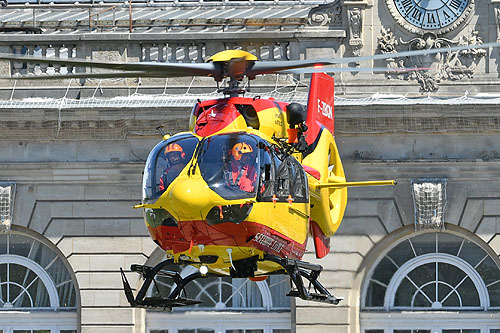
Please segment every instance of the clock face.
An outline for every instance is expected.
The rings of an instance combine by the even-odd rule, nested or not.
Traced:
[[[437,32],[446,32],[451,30],[463,21],[472,8],[473,0],[386,0],[390,10],[393,15],[397,19],[399,23],[408,23],[416,29],[408,29],[414,32],[430,31],[429,30]]]

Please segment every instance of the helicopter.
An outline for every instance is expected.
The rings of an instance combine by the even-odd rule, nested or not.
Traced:
[[[302,260],[311,235],[317,259],[324,258],[330,251],[330,238],[340,226],[347,203],[347,187],[395,185],[395,180],[383,180],[347,182],[335,139],[334,116],[334,78],[324,72],[337,72],[343,68],[323,68],[329,65],[395,56],[383,54],[368,57],[262,62],[254,55],[242,50],[225,50],[214,55],[205,63],[113,63],[71,59],[59,59],[0,54],[1,60],[97,67],[114,70],[113,72],[57,75],[58,78],[162,77],[211,76],[218,83],[227,80],[227,86],[219,90],[224,97],[196,102],[190,114],[189,130],[175,135],[162,134],[162,139],[151,151],[145,163],[142,188],[142,203],[133,207],[143,210],[145,223],[152,240],[165,251],[167,258],[153,267],[136,264],[129,269],[142,275],[143,284],[135,295],[122,268],[121,277],[126,297],[131,306],[169,310],[175,307],[196,305],[200,301],[188,298],[183,291],[190,282],[208,277],[230,276],[258,281],[275,274],[288,275],[291,282],[291,289],[287,296],[337,305],[342,299],[331,294],[318,280],[323,266]],[[311,73],[307,105],[255,97],[244,97],[245,89],[239,86],[244,78],[251,80],[262,74],[296,74]],[[157,276],[170,278],[174,283],[168,295],[147,296]],[[189,265],[198,269],[186,276],[167,269],[172,265]],[[397,55],[404,56],[443,52],[443,48],[403,52]],[[491,46],[484,44],[448,48],[444,51]]]

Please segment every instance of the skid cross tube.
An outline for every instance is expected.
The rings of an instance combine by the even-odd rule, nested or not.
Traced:
[[[322,302],[336,305],[343,299],[330,294],[328,290],[317,280],[323,268],[321,265],[314,264],[302,261],[279,257],[272,255],[265,255],[263,260],[271,261],[281,265],[289,276],[293,285],[295,285],[296,290],[291,290],[287,296],[298,297],[305,300]],[[303,277],[311,283],[307,289],[304,285]],[[310,292],[310,286],[314,287],[315,292]]]

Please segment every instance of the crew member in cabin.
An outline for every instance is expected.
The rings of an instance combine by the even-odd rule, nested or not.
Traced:
[[[253,149],[251,145],[245,142],[238,142],[231,148],[230,155],[231,160],[229,166],[229,185],[234,186],[238,186],[240,190],[247,192],[254,192],[257,177],[257,173],[253,164],[255,157]]]

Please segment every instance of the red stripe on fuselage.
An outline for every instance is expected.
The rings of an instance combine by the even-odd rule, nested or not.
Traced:
[[[192,240],[194,245],[204,245],[231,246],[253,248],[272,254],[293,259],[301,259],[305,251],[306,243],[301,244],[283,235],[268,227],[258,223],[245,221],[239,224],[228,222],[210,226],[204,221],[187,221],[179,222],[179,227],[159,226],[156,228],[148,228],[151,235],[164,250],[171,250],[175,253],[183,252],[188,250]]]

